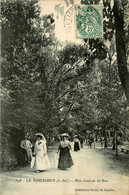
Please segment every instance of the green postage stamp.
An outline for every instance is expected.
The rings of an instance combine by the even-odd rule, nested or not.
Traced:
[[[76,6],[76,37],[79,38],[102,38],[103,36],[103,31],[102,12],[102,8],[104,8],[100,5],[86,5],[84,6]]]

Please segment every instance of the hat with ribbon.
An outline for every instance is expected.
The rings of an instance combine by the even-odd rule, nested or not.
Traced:
[[[63,137],[68,137],[68,134],[64,133],[60,135]]]
[[[34,135],[38,136],[43,137],[43,134],[41,133],[37,133]]]

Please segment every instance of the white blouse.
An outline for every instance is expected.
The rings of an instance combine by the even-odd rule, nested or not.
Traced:
[[[69,146],[70,148],[71,146],[71,145],[69,141],[67,140],[63,141],[61,140],[59,145],[59,149],[60,147],[64,148]]]
[[[40,151],[43,151],[45,155],[47,152],[46,142],[43,140],[37,140],[35,144],[35,154]]]

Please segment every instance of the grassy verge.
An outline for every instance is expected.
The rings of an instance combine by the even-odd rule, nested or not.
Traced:
[[[95,149],[97,153],[98,152],[104,155],[105,159],[105,161],[107,160],[108,162],[108,159],[110,163],[109,164],[109,168],[113,170],[113,171],[118,173],[119,174],[126,176],[129,176],[129,154],[128,154],[124,152],[119,151],[118,154],[118,156],[115,155],[115,150],[112,150],[111,148],[108,148],[104,149]]]

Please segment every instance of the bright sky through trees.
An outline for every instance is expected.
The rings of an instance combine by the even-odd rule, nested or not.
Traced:
[[[64,17],[66,13],[67,10],[71,7],[72,7],[72,5],[66,6],[65,1],[60,1],[58,2],[60,3],[56,3],[59,1],[56,1],[40,0],[39,3],[39,4],[41,8],[41,15],[47,15],[52,13],[54,14],[55,24],[55,34],[58,39],[60,39],[60,41],[67,41],[65,40],[70,41],[76,43],[82,43],[82,40],[81,39],[77,39],[76,40],[75,35],[73,31],[71,33],[67,33],[65,28],[64,25]],[[64,6],[64,13],[62,16],[60,13],[58,19],[57,17],[57,13],[54,8],[55,8],[56,5],[60,5],[60,7]],[[73,19],[74,21],[74,18]]]

